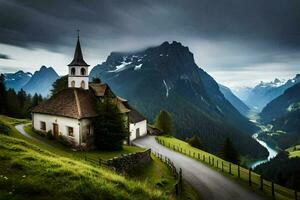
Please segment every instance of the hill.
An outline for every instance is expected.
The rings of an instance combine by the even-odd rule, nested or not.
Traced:
[[[138,183],[120,176],[109,170],[92,166],[82,162],[58,156],[47,151],[41,149],[22,140],[16,139],[8,136],[0,135],[0,158],[1,162],[0,169],[0,195],[1,199],[60,199],[64,200],[71,199],[169,199],[163,193],[142,182]]]
[[[300,137],[299,133],[300,129],[300,82],[284,92],[284,94],[278,97],[272,101],[264,108],[260,114],[261,120],[263,122],[272,124],[272,130],[275,131],[281,130],[282,134],[275,134],[269,137],[277,143],[277,145],[284,149],[289,147],[300,143]]]
[[[223,85],[219,84],[219,88],[222,93],[227,100],[242,114],[246,117],[250,110],[250,109],[245,103],[232,93],[232,91],[227,87]]]
[[[196,65],[192,54],[187,47],[182,46],[182,44],[174,41],[173,43],[164,42],[162,45],[135,52],[112,52],[104,63],[93,68],[90,74],[90,78],[97,77],[104,82],[108,83],[115,92],[129,100],[131,104],[140,111],[152,122],[159,111],[163,108],[172,114],[177,130],[177,136],[184,139],[198,133],[208,145],[210,151],[218,152],[220,144],[226,136],[232,137],[243,155],[250,155],[253,157],[258,157],[267,155],[267,151],[249,136],[257,129],[247,118],[242,115],[228,102],[220,91],[217,83],[210,75]]]

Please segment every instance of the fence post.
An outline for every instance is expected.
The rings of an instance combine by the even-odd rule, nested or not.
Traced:
[[[179,174],[179,178],[180,188],[182,191],[182,169],[180,168]]]
[[[210,160],[211,162],[210,157],[209,155],[209,157],[209,164],[211,164]]]
[[[222,173],[224,171],[223,160],[222,162]]]
[[[198,160],[200,160],[200,154],[198,152]]]
[[[260,188],[263,192],[263,179],[261,175],[260,178]]]
[[[214,158],[212,158],[212,164],[214,168]]]
[[[85,156],[85,161],[87,161],[87,156]]]
[[[240,166],[238,164],[238,178],[240,178]]]
[[[295,190],[295,200],[299,199],[297,197],[297,190]]]
[[[193,158],[195,158],[195,152],[193,152]]]
[[[99,158],[99,166],[101,166],[102,162],[101,158]]]
[[[252,184],[251,179],[251,167],[249,170],[249,186],[253,185]]]
[[[229,163],[229,174],[231,174],[231,163]]]
[[[178,188],[178,184],[176,182],[175,187],[175,192],[177,196],[179,193]]]
[[[205,155],[203,155],[203,160],[205,163]]]
[[[273,180],[272,183],[272,197],[275,197],[275,188]]]
[[[217,164],[216,162],[217,165],[217,169],[218,167],[218,160],[217,158]]]

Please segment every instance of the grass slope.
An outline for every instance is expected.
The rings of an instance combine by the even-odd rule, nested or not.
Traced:
[[[147,184],[142,182],[131,181],[108,170],[101,168],[92,166],[86,163],[73,160],[67,158],[61,157],[39,148],[24,141],[7,136],[0,135],[0,158],[1,162],[0,169],[0,195],[1,199],[74,199],[167,199],[166,195]]]

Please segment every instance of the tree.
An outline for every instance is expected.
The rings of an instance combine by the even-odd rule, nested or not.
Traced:
[[[220,153],[223,159],[224,159],[233,163],[238,164],[240,163],[240,158],[239,154],[236,150],[228,137],[227,137],[224,142],[224,143],[221,148]]]
[[[63,76],[58,79],[52,84],[51,95],[52,96],[56,94],[62,90],[67,88],[68,86],[68,76],[66,75],[67,76]]]
[[[187,142],[193,147],[200,149],[205,150],[205,148],[202,141],[199,136],[195,135],[191,138],[187,139]]]
[[[26,92],[21,88],[22,89],[18,92],[17,96],[20,103],[20,108],[23,109],[24,109],[25,104],[27,97]]]
[[[0,79],[0,114],[4,114],[5,113],[6,103],[6,90],[4,82],[5,78],[3,74],[1,74]]]
[[[172,118],[170,114],[166,111],[165,110],[161,110],[159,114],[156,118],[155,123],[155,127],[163,131],[163,134],[172,135],[174,135],[175,131],[173,124]]]
[[[101,83],[101,79],[99,78],[95,78],[95,76],[92,80],[92,83]]]
[[[103,102],[99,101],[97,107],[97,111],[99,116],[94,119],[93,123],[94,129],[95,145],[98,149],[109,150],[118,150],[122,149],[123,141],[128,137],[128,131],[126,127],[125,122],[122,115],[119,110],[116,104],[114,103],[112,98],[105,97]]]

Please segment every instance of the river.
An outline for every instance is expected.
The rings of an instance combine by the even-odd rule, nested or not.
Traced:
[[[252,112],[249,116],[250,120],[255,123],[256,123],[256,125],[260,127],[261,130],[257,133],[253,134],[252,137],[261,145],[267,149],[269,154],[267,158],[266,159],[258,160],[255,161],[248,164],[248,167],[253,169],[260,164],[267,162],[272,158],[276,156],[279,153],[276,150],[269,146],[266,142],[261,140],[258,138],[258,134],[261,132],[269,130],[268,129],[268,127],[261,124],[257,121],[258,117],[257,113],[256,112]]]

